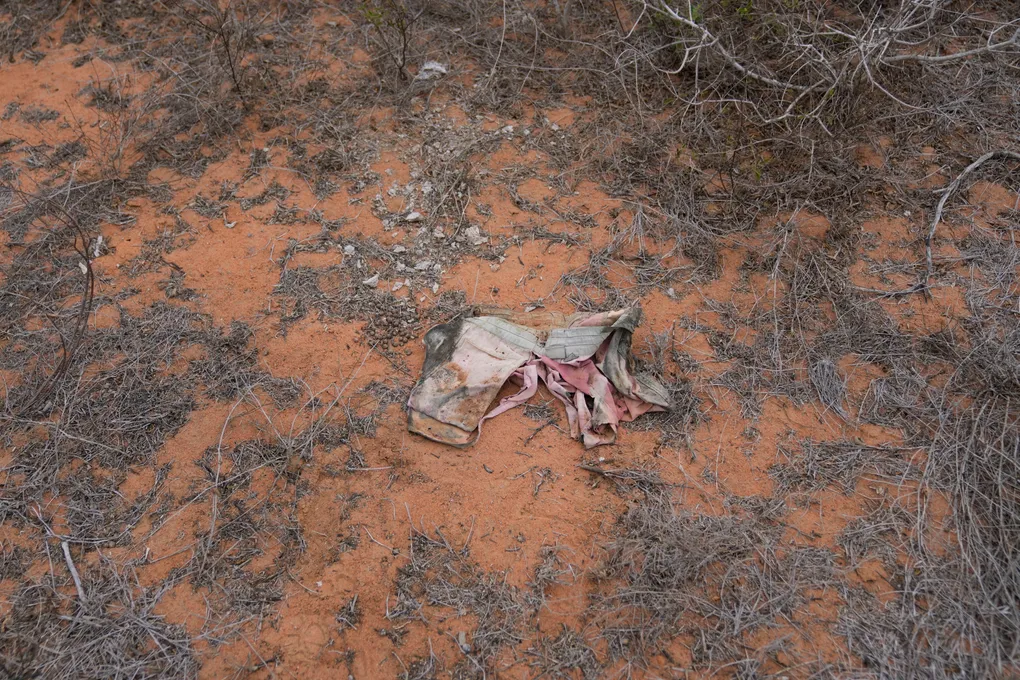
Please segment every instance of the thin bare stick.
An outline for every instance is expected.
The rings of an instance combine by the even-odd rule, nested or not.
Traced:
[[[703,44],[714,47],[730,66],[742,75],[770,86],[798,91],[814,91],[822,86],[818,84],[808,87],[801,86],[781,81],[759,73],[745,66],[723,46],[718,37],[711,33],[708,29],[689,18],[678,13],[670,7],[668,3],[661,1],[654,4],[655,9],[667,15],[671,19],[691,29],[701,33]]]
[[[392,553],[396,553],[396,549],[381,542],[374,537],[370,531],[366,526],[361,526],[365,531],[373,542],[383,547]]]
[[[988,53],[996,53],[1009,46],[1020,47],[1020,28],[1018,28],[1010,38],[998,43],[991,43],[982,47],[955,53],[940,55],[927,55],[905,54],[882,58],[884,62],[891,63],[913,61],[917,62],[942,64]]]
[[[919,285],[918,290],[926,290],[933,275],[933,263],[932,244],[937,228],[941,221],[944,208],[949,198],[967,176],[989,160],[996,157],[1005,157],[1020,161],[1020,153],[1001,149],[988,152],[977,159],[968,166],[945,188],[937,205],[931,225],[925,240],[926,265],[925,278]]]
[[[70,554],[69,544],[65,541],[61,541],[61,546],[65,561],[73,579],[79,599],[83,602],[85,601],[85,595],[80,576]]]

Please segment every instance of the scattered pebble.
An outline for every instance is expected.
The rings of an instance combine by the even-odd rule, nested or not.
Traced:
[[[481,234],[480,228],[476,226],[470,226],[465,231],[465,236],[471,245],[477,246],[488,242],[488,237]]]
[[[362,282],[367,287],[375,288],[378,286],[380,278],[378,272],[376,274]]]
[[[364,341],[368,344],[384,350],[394,349],[407,343],[417,337],[420,320],[415,307],[405,304],[396,304],[385,307],[377,314],[372,316],[368,319],[362,332]],[[394,291],[398,286],[403,287],[411,285],[407,279],[394,285]]]

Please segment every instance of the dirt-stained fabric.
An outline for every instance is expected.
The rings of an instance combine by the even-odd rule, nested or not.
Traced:
[[[596,314],[521,313],[489,308],[481,314],[434,327],[425,335],[426,355],[422,378],[412,391],[408,404],[408,429],[431,439],[456,446],[467,446],[478,440],[483,422],[530,400],[542,383],[565,407],[571,436],[582,441],[587,448],[615,441],[619,421],[629,421],[646,412],[667,410],[670,405],[666,389],[650,375],[631,372],[630,350],[632,334],[640,322],[641,311],[638,307]],[[491,407],[501,389],[508,381],[518,386],[520,390]]]

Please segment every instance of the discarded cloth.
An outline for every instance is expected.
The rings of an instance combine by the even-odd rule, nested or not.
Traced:
[[[462,447],[473,444],[480,435],[482,422],[529,401],[541,383],[565,406],[571,436],[582,441],[587,448],[615,441],[619,421],[629,421],[646,412],[667,410],[670,406],[667,390],[650,375],[630,372],[630,351],[632,334],[642,318],[639,307],[596,314],[521,313],[489,308],[480,315],[463,318],[432,328],[425,337],[426,354],[422,376],[410,395],[408,406],[408,430],[440,442]],[[503,398],[495,408],[490,407],[507,381],[519,386],[518,393]]]

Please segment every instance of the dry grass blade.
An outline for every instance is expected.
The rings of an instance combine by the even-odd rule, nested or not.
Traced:
[[[809,368],[809,376],[821,402],[846,421],[849,415],[843,405],[846,398],[846,388],[845,379],[842,379],[836,366],[830,359],[824,358],[812,363]]]
[[[595,652],[581,635],[575,631],[564,626],[555,638],[541,637],[535,645],[527,650],[531,666],[540,672],[538,676],[560,680],[578,677],[578,672],[583,680],[594,680],[602,676],[603,668]]]
[[[11,610],[0,633],[0,667],[9,677],[116,678],[197,678],[199,665],[190,639],[182,628],[169,625],[153,611],[160,598],[174,583],[168,582],[150,590],[140,590],[131,575],[104,561],[83,579],[84,599],[75,601],[62,594],[56,583],[46,582],[24,584],[12,597]]]
[[[744,516],[711,517],[678,511],[668,493],[651,493],[622,515],[599,572],[607,587],[593,599],[592,611],[611,660],[622,660],[643,667],[672,640],[685,634],[693,637],[692,657],[696,668],[713,668],[729,663],[758,667],[766,650],[756,650],[748,636],[787,617],[804,602],[806,589],[825,587],[836,579],[832,555],[825,550],[799,549],[782,556],[777,551],[781,529],[771,520],[751,513]]]

